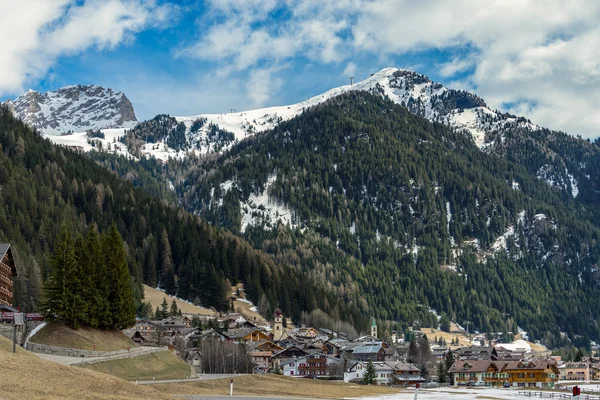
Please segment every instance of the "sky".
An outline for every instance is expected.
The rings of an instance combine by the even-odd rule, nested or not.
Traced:
[[[385,67],[407,68],[425,74],[449,87],[469,90],[484,98],[490,107],[525,116],[541,126],[591,138],[600,137],[600,0],[586,0],[278,0],[0,0],[0,101],[18,96],[28,89],[46,91],[73,84],[98,84],[124,92],[131,101],[140,120],[162,113],[183,116],[295,103],[349,82],[350,75],[360,80]]]

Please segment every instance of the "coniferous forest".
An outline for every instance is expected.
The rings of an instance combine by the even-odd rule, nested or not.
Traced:
[[[245,282],[249,297],[256,303],[264,295],[271,307],[279,307],[296,322],[304,311],[322,310],[332,318],[352,322],[359,331],[365,328],[368,314],[395,323],[398,330],[414,325],[437,326],[439,322],[434,311],[482,332],[514,332],[524,328],[532,339],[539,339],[549,346],[562,346],[568,338],[578,346],[586,346],[590,340],[600,338],[597,264],[600,258],[599,221],[588,194],[577,199],[534,175],[544,146],[523,147],[521,153],[482,152],[466,134],[415,116],[402,107],[374,94],[355,92],[334,98],[268,131],[242,141],[223,154],[160,163],[154,160],[134,161],[104,153],[80,154],[48,144],[5,112],[1,122],[3,152],[0,156],[0,180],[5,194],[0,219],[3,236],[17,243],[28,270],[18,281],[20,304],[38,308],[40,280],[49,277],[50,255],[60,228],[49,221],[67,221],[75,235],[84,233],[95,223],[105,232],[113,222],[124,239],[136,304],[140,304],[142,282],[195,302],[222,310],[227,309],[227,283]],[[266,218],[264,208],[247,209],[252,194],[267,192],[272,200],[290,209],[291,227]],[[163,118],[158,118],[127,133],[128,144],[145,142],[135,134],[165,136]],[[569,160],[568,148],[579,148],[569,140],[559,157]],[[28,184],[15,188],[13,173]],[[251,216],[254,222],[244,227],[242,220]]]
[[[121,237],[115,225],[111,225],[107,234],[99,235],[94,226],[90,227],[85,237],[76,236],[65,228],[56,241],[54,251],[50,258],[50,274],[44,289],[42,309],[47,318],[60,320],[74,328],[88,326],[109,329],[125,329],[135,324],[136,308],[124,245]]]
[[[175,188],[182,203],[214,224],[236,232],[280,261],[294,265],[317,281],[327,282],[329,288],[348,304],[357,304],[364,314],[373,310],[380,319],[395,321],[405,327],[414,323],[429,326],[439,323],[430,310],[446,313],[454,320],[485,332],[517,332],[521,327],[550,346],[561,344],[563,331],[574,340],[583,343],[600,336],[598,324],[598,275],[595,266],[600,256],[596,212],[535,176],[522,164],[478,149],[469,136],[413,115],[404,108],[376,95],[355,91],[332,99],[273,129],[243,141],[218,158],[184,168],[180,162],[171,161],[162,173],[180,182]],[[251,194],[263,192],[271,178],[275,177],[267,192],[275,200],[290,207],[293,227],[278,225],[261,216],[261,209],[243,209]],[[242,231],[241,221],[245,213],[252,213],[259,223]],[[502,252],[493,248],[503,242]]]
[[[19,270],[15,285],[15,305],[25,310],[42,310],[42,283],[52,276],[52,255],[60,241],[63,225],[75,237],[82,236],[95,224],[100,232],[107,232],[114,223],[123,240],[135,302],[138,306],[142,300],[142,283],[163,288],[168,292],[205,306],[223,310],[229,308],[226,285],[244,282],[248,297],[256,303],[264,295],[272,309],[281,308],[285,314],[299,321],[302,311],[311,311],[318,308],[334,310],[345,320],[366,327],[366,320],[354,305],[344,303],[328,291],[325,284],[316,284],[308,275],[288,264],[279,263],[271,256],[252,247],[249,243],[225,230],[210,225],[165,198],[156,198],[119,177],[83,154],[53,145],[14,117],[8,109],[0,107],[0,240],[11,243]]]

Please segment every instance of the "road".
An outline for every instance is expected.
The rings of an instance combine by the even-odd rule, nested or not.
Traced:
[[[311,399],[306,398],[284,397],[275,397],[253,396],[242,396],[210,395],[206,396],[204,395],[194,395],[190,396],[186,396],[183,398],[191,400],[228,400],[226,399],[233,400],[258,400],[256,399],[265,400],[318,400],[320,399],[310,398]]]
[[[201,374],[199,378],[188,379],[174,380],[167,380],[145,381],[138,381],[137,383],[140,385],[158,384],[175,383],[186,383],[202,381],[219,379],[230,378],[234,378],[246,375],[244,374]]]
[[[83,363],[103,362],[115,359],[119,359],[127,357],[135,357],[140,355],[156,353],[156,352],[167,351],[167,347],[152,347],[149,346],[145,347],[138,347],[132,348],[127,354],[120,353],[98,357],[75,357],[63,356],[39,353],[34,353],[42,359],[60,363],[66,365],[71,365]]]

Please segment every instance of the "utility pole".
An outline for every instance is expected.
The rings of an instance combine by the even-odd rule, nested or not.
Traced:
[[[352,75],[350,78],[349,76],[351,87],[353,85],[353,81],[354,77]]]

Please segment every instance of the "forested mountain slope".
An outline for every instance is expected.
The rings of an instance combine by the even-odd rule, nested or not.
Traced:
[[[468,135],[418,117],[383,97],[364,92],[354,92],[335,97],[272,130],[241,142],[217,160],[189,169],[187,178],[174,188],[186,206],[218,225],[244,234],[252,243],[328,282],[333,291],[358,304],[363,296],[380,318],[412,324],[414,318],[433,323],[422,311],[432,308],[485,331],[516,330],[517,323],[535,338],[544,338],[549,345],[559,341],[563,330],[573,339],[600,338],[597,322],[600,312],[598,290],[599,228],[592,222],[594,213],[570,196],[539,179],[522,165],[488,152],[482,152]],[[276,223],[277,219],[290,226],[290,232]]]
[[[141,295],[141,282],[154,286],[158,285],[181,297],[223,310],[229,307],[226,280],[234,284],[240,281],[244,282],[250,299],[257,301],[264,294],[273,307],[279,307],[298,321],[303,310],[310,311],[316,308],[335,309],[340,316],[361,326],[365,324],[365,320],[353,305],[342,303],[324,288],[325,284],[314,284],[311,279],[291,266],[274,262],[272,257],[254,249],[245,241],[224,230],[212,226],[173,204],[153,197],[107,170],[89,158],[70,150],[54,146],[15,118],[7,107],[0,107],[0,240],[10,242],[18,255],[19,276],[16,282],[15,305],[31,311],[39,305],[40,281],[48,275],[48,259],[63,224],[81,233],[93,222],[103,231],[114,222],[126,243],[132,280],[138,300]]]

